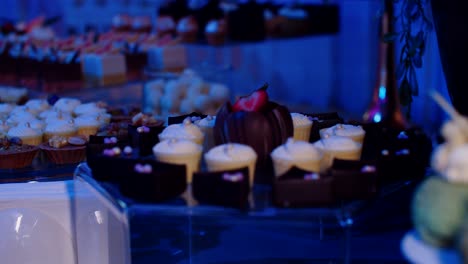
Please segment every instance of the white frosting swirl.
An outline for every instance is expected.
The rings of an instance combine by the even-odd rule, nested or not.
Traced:
[[[8,131],[7,136],[11,138],[12,137],[17,137],[21,138],[26,137],[30,137],[41,136],[41,133],[37,130],[32,128],[27,124],[29,123],[23,123],[12,128]]]
[[[26,102],[25,106],[29,108],[32,112],[37,114],[40,112],[42,112],[50,108],[50,106],[48,102],[46,100],[42,99],[32,99],[27,102]]]
[[[321,149],[326,149],[334,151],[350,151],[355,150],[360,148],[361,146],[360,144],[347,137],[337,136],[331,136],[331,137],[320,140],[314,143],[315,146]]]
[[[69,113],[72,113],[77,106],[81,104],[81,101],[77,99],[71,98],[61,98],[54,104],[54,108],[61,111]]]
[[[199,145],[189,140],[183,139],[170,139],[172,140],[167,140],[161,141],[153,147],[153,152],[156,156],[159,154],[190,154],[200,152],[202,151],[202,147]]]
[[[250,146],[242,144],[236,143],[229,143],[225,144],[219,145],[209,150],[205,155],[205,159],[207,159],[216,161],[220,162],[243,161],[250,161],[257,158],[257,154]]]
[[[159,135],[161,139],[187,139],[192,140],[199,139],[204,137],[204,135],[200,128],[192,123],[187,119],[182,123],[180,124],[174,124],[170,125],[164,129],[160,135]]]
[[[24,125],[28,124],[30,128],[34,129],[38,131],[43,131],[45,127],[45,122],[42,121],[37,119],[33,119],[35,120],[24,121],[20,121],[18,124],[18,126]]]
[[[52,133],[50,134],[57,133],[73,133],[77,131],[77,129],[74,123],[70,121],[67,122],[63,121],[61,122],[47,123],[45,130],[45,133]]]
[[[14,109],[14,105],[13,104],[5,103],[0,103],[0,115],[3,114],[8,114]]]
[[[305,115],[298,113],[291,113],[291,116],[293,123],[294,126],[303,126],[312,125],[313,122]]]
[[[102,113],[106,112],[106,109],[99,107],[96,103],[92,102],[90,103],[86,103],[78,105],[74,110],[75,115],[79,115],[92,114]]]
[[[304,141],[296,141],[291,138],[290,137],[286,143],[274,149],[271,155],[284,160],[318,160],[322,157],[322,153],[320,149],[312,144]]]
[[[214,127],[216,120],[216,116],[208,116],[204,118],[199,120],[195,121],[195,124],[201,127]]]
[[[17,112],[16,114],[10,115],[11,116],[7,119],[7,123],[11,126],[13,126],[21,122],[27,122],[32,120],[36,120],[36,117],[32,114],[30,112],[24,111],[22,112]]]
[[[346,124],[338,124],[336,125],[325,129],[324,134],[326,134],[332,136],[346,136],[344,137],[353,136],[359,136],[364,134],[365,132],[362,126],[357,126]]]
[[[80,116],[74,119],[74,121],[75,125],[78,127],[98,127],[102,125],[102,122],[98,120],[97,116]]]

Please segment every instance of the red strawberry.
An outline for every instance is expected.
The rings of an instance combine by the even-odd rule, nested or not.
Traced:
[[[235,112],[241,111],[252,112],[260,111],[268,102],[269,101],[267,92],[266,91],[268,84],[264,84],[263,86],[252,93],[250,95],[241,97],[235,102],[232,109]]]

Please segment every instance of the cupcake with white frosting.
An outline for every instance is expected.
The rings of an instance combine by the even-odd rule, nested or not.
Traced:
[[[191,122],[190,118],[186,118],[181,124],[172,124],[165,128],[159,136],[160,141],[171,139],[184,139],[192,141],[202,146],[204,138],[204,135],[200,128],[196,125]]]
[[[29,111],[34,114],[37,115],[42,112],[50,108],[50,106],[46,99],[31,99],[26,102],[25,106],[28,107]]]
[[[293,131],[293,136],[295,140],[309,141],[310,135],[311,130],[313,123],[310,118],[305,115],[298,113],[291,113],[291,117],[293,122],[294,132]]]
[[[53,108],[63,112],[69,113],[73,113],[76,107],[80,105],[81,103],[81,101],[77,99],[71,98],[61,98],[54,104]]]
[[[251,186],[253,186],[254,180],[255,166],[257,159],[257,155],[253,148],[247,145],[235,143],[229,143],[227,144],[219,145],[209,150],[204,156],[208,170],[213,172],[218,171],[230,170],[243,168],[248,166],[249,172],[249,181]]]
[[[331,166],[334,159],[353,160],[359,160],[361,155],[362,148],[362,144],[358,143],[347,137],[339,136],[332,136],[321,139],[313,144],[324,152],[324,157],[322,160],[322,165],[324,169],[328,168]]]
[[[189,185],[192,181],[193,173],[199,171],[202,149],[202,147],[192,141],[185,139],[169,139],[160,142],[154,146],[152,150],[156,160],[167,163],[174,164],[182,165],[186,165],[186,172],[187,182]]]
[[[195,120],[195,124],[200,128],[204,135],[204,137],[203,148],[205,152],[215,146],[214,139],[214,127],[216,119],[216,116],[208,116],[204,118],[196,121]]]
[[[96,135],[98,131],[102,124],[100,120],[99,120],[97,116],[80,116],[74,119],[74,121],[75,125],[77,129],[77,134],[83,136],[87,139],[88,139],[90,135]]]
[[[310,143],[305,141],[299,141],[289,138],[286,143],[275,148],[271,154],[272,159],[275,173],[275,176],[281,176],[294,166],[307,171],[315,172],[319,172],[321,168],[321,161],[323,157],[322,150]]]
[[[362,144],[364,140],[365,134],[365,130],[361,127],[363,126],[358,126],[347,124],[338,124],[331,127],[322,129],[320,130],[320,134],[321,138],[333,136],[339,136],[348,137],[357,142]]]
[[[13,104],[5,103],[0,103],[0,119],[2,118],[6,118],[14,108],[14,106]]]
[[[90,115],[94,114],[105,113],[106,111],[106,109],[101,107],[96,103],[94,102],[90,102],[92,103],[86,103],[78,105],[73,111],[76,116],[85,115]]]
[[[23,125],[27,123],[30,128],[40,131],[42,133],[44,130],[45,126],[45,122],[41,120],[37,119],[33,119],[35,120],[23,121],[21,121],[17,124],[19,125]]]
[[[8,138],[12,138],[17,137],[21,139],[23,143],[24,144],[28,145],[37,146],[41,144],[42,142],[43,137],[43,133],[42,132],[37,130],[30,127],[29,123],[24,123],[13,127],[8,131],[7,136]]]
[[[7,124],[11,127],[16,126],[18,123],[23,122],[28,122],[34,120],[36,120],[36,118],[32,113],[25,111],[20,111],[22,112],[17,112],[14,114],[10,114],[9,118],[6,120]]]
[[[72,118],[71,120],[66,121],[47,123],[44,132],[44,141],[48,142],[48,140],[54,136],[60,136],[66,138],[68,138],[77,134],[77,129]]]
[[[11,127],[7,125],[6,121],[2,120],[0,120],[0,137],[2,137],[6,136],[7,133],[10,128]]]

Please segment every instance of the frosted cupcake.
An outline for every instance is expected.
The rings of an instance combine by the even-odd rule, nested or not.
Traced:
[[[248,167],[249,171],[249,181],[251,186],[253,186],[254,180],[255,166],[257,158],[257,154],[250,146],[242,144],[234,143],[230,143],[217,146],[209,150],[204,156],[208,170],[213,172],[218,171],[237,169],[245,167]]]
[[[78,105],[73,111],[76,116],[85,115],[97,114],[106,112],[106,109],[101,107],[96,103],[94,102],[90,102],[92,103],[86,103]]]
[[[101,123],[96,116],[80,116],[74,119],[74,121],[75,125],[77,129],[77,135],[79,135],[84,136],[88,140],[90,135],[96,135],[98,131],[101,126]]]
[[[358,143],[347,137],[339,136],[332,136],[321,139],[313,144],[324,152],[324,157],[322,161],[322,169],[328,168],[332,165],[333,159],[355,160],[359,160],[361,155],[362,148],[362,144]]]
[[[195,124],[200,128],[204,135],[204,137],[203,148],[205,152],[215,146],[214,140],[213,129],[215,124],[216,118],[216,116],[208,116],[204,118],[196,121],[195,120]]]
[[[41,120],[37,119],[33,119],[35,120],[30,120],[26,122],[27,121],[21,121],[17,124],[20,125],[25,125],[27,123],[30,128],[37,130],[41,132],[43,132],[45,127],[45,122]]]
[[[174,164],[182,165],[186,165],[186,172],[187,182],[189,185],[192,181],[193,173],[199,171],[202,150],[201,146],[189,140],[183,139],[168,139],[160,142],[154,146],[152,150],[156,160],[163,162]]]
[[[298,113],[291,113],[291,117],[293,121],[294,131],[293,136],[295,140],[309,141],[310,135],[311,130],[313,122],[305,115]]]
[[[289,138],[286,143],[274,149],[271,155],[275,172],[275,176],[279,176],[285,173],[294,166],[307,171],[319,172],[321,168],[321,162],[323,155],[322,151],[318,148],[312,144],[305,141],[297,141],[291,138]]]
[[[50,123],[46,124],[46,126],[44,132],[44,141],[48,142],[48,140],[54,136],[59,136],[63,137],[68,138],[77,134],[77,129],[75,125],[73,120],[71,119],[72,120],[58,122]]]
[[[196,125],[191,122],[190,118],[186,118],[181,124],[176,124],[170,125],[163,130],[161,134],[159,134],[159,140],[162,141],[170,139],[185,139],[190,140],[202,146],[204,138],[204,135],[200,128]]]
[[[32,100],[28,100],[25,105],[29,110],[32,113],[36,115],[50,108],[50,106],[47,100],[41,99],[30,99]]]
[[[6,121],[2,120],[0,120],[0,137],[3,138],[7,133],[10,128],[11,127],[7,125]]]
[[[60,111],[68,113],[73,113],[76,107],[80,105],[81,103],[81,101],[77,99],[71,98],[61,98],[54,104],[53,108]]]
[[[23,122],[28,122],[34,120],[36,120],[36,117],[32,114],[31,113],[26,111],[21,111],[23,112],[17,112],[14,114],[9,116],[9,117],[6,121],[9,126],[12,127],[17,125],[18,123]]]
[[[67,120],[72,119],[72,114],[67,112],[63,112],[59,110],[54,109],[50,109],[40,113],[38,117],[40,118],[38,119],[44,120],[46,123],[55,121],[57,119],[63,120]]]
[[[8,117],[8,116],[12,110],[13,110],[14,106],[13,104],[5,103],[0,103],[0,119]]]
[[[24,144],[28,145],[37,146],[41,144],[42,142],[43,137],[43,133],[42,132],[37,130],[30,127],[29,123],[26,123],[15,126],[8,131],[7,136],[9,138],[14,138],[16,137],[21,139],[23,143]]]
[[[337,125],[327,128],[322,129],[320,130],[320,134],[321,138],[323,138],[333,136],[339,136],[348,137],[357,142],[362,144],[364,140],[365,134],[365,130],[361,127],[363,126],[357,126],[346,124],[337,124]]]

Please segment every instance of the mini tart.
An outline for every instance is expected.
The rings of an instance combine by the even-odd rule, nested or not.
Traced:
[[[38,146],[24,145],[12,145],[7,148],[0,146],[0,169],[14,169],[27,167],[31,165],[34,158],[39,150]]]
[[[86,141],[84,138],[75,136],[67,138],[58,136],[54,136],[56,137],[51,138],[48,142],[42,143],[39,147],[46,155],[50,162],[57,164],[73,164],[81,162],[85,160],[86,156]]]

